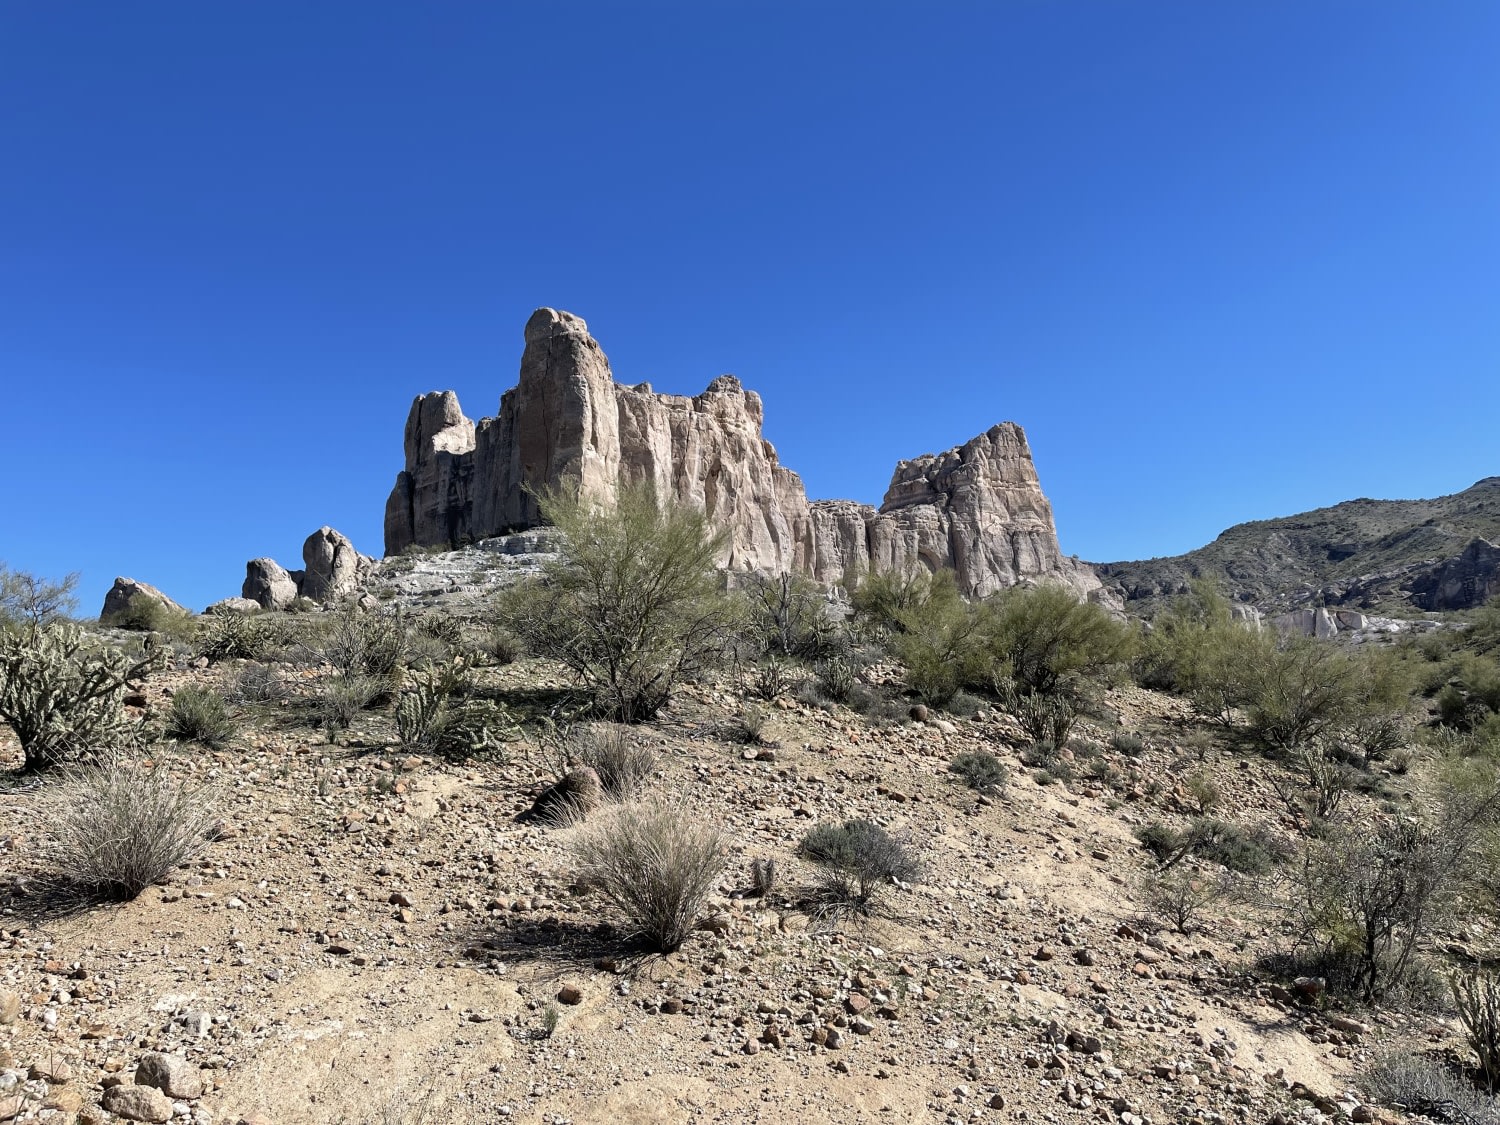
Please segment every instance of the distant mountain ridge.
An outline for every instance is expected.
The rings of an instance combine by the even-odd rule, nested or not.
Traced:
[[[1234,525],[1208,545],[1182,555],[1138,561],[1095,564],[1104,586],[1115,589],[1133,611],[1150,613],[1154,604],[1185,589],[1193,577],[1213,577],[1231,599],[1270,610],[1325,604],[1393,613],[1473,608],[1500,589],[1500,476],[1490,476],[1459,493],[1432,499],[1406,500],[1357,499],[1295,515]]]

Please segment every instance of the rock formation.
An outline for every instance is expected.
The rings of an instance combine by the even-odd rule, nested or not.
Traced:
[[[125,614],[138,599],[157,603],[176,613],[187,613],[185,609],[154,586],[126,577],[117,577],[106,595],[100,615],[100,621],[107,624]]]
[[[528,320],[518,383],[502,395],[498,417],[469,421],[452,391],[427,393],[414,400],[405,429],[405,465],[386,504],[385,553],[397,554],[410,545],[450,547],[536,526],[541,520],[532,492],[575,481],[583,496],[608,505],[621,487],[649,481],[659,497],[703,510],[728,536],[722,565],[737,571],[804,572],[821,582],[834,583],[849,570],[953,569],[964,592],[981,596],[1022,582],[1056,581],[1090,597],[1103,592],[1090,567],[1061,555],[1048,501],[1042,493],[1024,434],[1014,423],[1002,423],[955,449],[899,463],[880,509],[848,501],[808,502],[800,477],[779,463],[774,448],[762,436],[763,409],[760,397],[729,375],[719,376],[697,397],[658,394],[647,384],[617,385],[606,357],[580,317],[544,307]]]
[[[1476,609],[1493,596],[1500,595],[1500,546],[1481,538],[1474,538],[1458,556],[1443,561],[1412,580],[1410,588],[1417,604],[1429,611]]]
[[[285,609],[300,596],[325,604],[336,603],[356,590],[367,573],[373,560],[360,554],[345,535],[325,525],[308,537],[303,546],[304,570],[288,572],[272,558],[258,558],[246,563],[246,577],[242,586],[242,596],[267,609]]]

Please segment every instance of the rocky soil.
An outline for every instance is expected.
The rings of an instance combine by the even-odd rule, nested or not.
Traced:
[[[1081,730],[1098,752],[1078,760],[1072,782],[1043,784],[1018,758],[1026,741],[1009,716],[987,711],[879,726],[842,708],[778,699],[761,743],[733,735],[746,700],[733,678],[688,688],[658,722],[634,732],[659,760],[654,789],[733,833],[737,851],[694,938],[672,956],[641,956],[620,940],[617,916],[575,885],[567,832],[516,819],[553,776],[540,746],[522,740],[500,757],[454,764],[413,754],[397,744],[389,717],[372,712],[338,746],[291,718],[318,671],[282,666],[294,702],[252,715],[229,749],[176,753],[169,764],[222,785],[223,831],[200,860],[127,904],[84,907],[52,899],[34,873],[37,787],[0,792],[0,1120],[303,1123],[515,1121],[519,1123],[1023,1121],[1218,1122],[1381,1117],[1358,1093],[1357,1065],[1388,1041],[1459,1042],[1451,1025],[1395,1012],[1350,1012],[1251,967],[1281,936],[1252,906],[1227,902],[1209,910],[1203,930],[1184,935],[1143,914],[1138,884],[1151,865],[1131,831],[1150,818],[1182,823],[1196,808],[1185,779],[1203,770],[1223,796],[1217,815],[1288,836],[1270,765],[1217,749],[1175,700],[1130,687],[1110,692],[1106,706],[1143,741],[1139,751],[1113,749],[1108,724]],[[822,918],[803,903],[812,872],[795,850],[811,825],[856,816],[871,818],[922,852],[924,879],[888,889],[873,917]],[[439,556],[411,561],[386,596],[429,605],[475,591],[473,569]],[[1004,793],[981,797],[947,770],[957,752],[994,751],[1012,774]],[[144,686],[143,710],[157,713],[184,683],[224,684],[235,669],[183,663]],[[495,691],[534,696],[565,684],[556,668],[526,661],[483,673]],[[780,879],[765,900],[747,894],[752,859],[776,859]],[[529,564],[497,551],[498,569]]]

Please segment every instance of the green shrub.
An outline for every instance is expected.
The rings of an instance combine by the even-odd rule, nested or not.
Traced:
[[[278,703],[287,698],[289,694],[288,686],[275,669],[263,664],[251,663],[240,669],[234,677],[229,690],[229,698],[240,704],[265,704]]]
[[[1007,770],[994,754],[984,751],[972,751],[959,754],[950,762],[949,771],[959,776],[969,788],[982,792],[997,792],[1003,790],[1008,780]]]
[[[1452,1124],[1493,1122],[1500,1110],[1493,1098],[1487,1097],[1460,1076],[1454,1074],[1444,1062],[1407,1051],[1397,1051],[1380,1055],[1365,1068],[1361,1081],[1362,1088],[1377,1103],[1410,1115]]]
[[[667,704],[678,684],[718,661],[727,647],[735,620],[735,605],[723,592],[715,564],[723,537],[712,533],[704,513],[677,506],[660,507],[650,488],[623,488],[613,512],[553,492],[538,498],[543,516],[563,534],[558,560],[545,564],[541,579],[521,583],[507,589],[500,600],[502,623],[522,638],[531,652],[563,663],[593,695],[601,716],[630,724],[652,718]]]
[[[1130,630],[1096,603],[1080,602],[1070,590],[1049,584],[1032,587],[1014,587],[991,598],[985,643],[991,665],[1005,667],[1022,692],[1050,695],[1070,681],[1097,677],[1130,660],[1134,650],[1134,637]]]
[[[214,614],[207,619],[198,647],[198,654],[213,663],[234,659],[261,660],[276,642],[276,637],[266,622],[258,617],[235,613]]]
[[[841,619],[832,614],[827,592],[804,576],[788,573],[774,576],[756,574],[746,577],[742,595],[747,604],[747,628],[756,650],[775,656],[823,660],[848,648],[848,638]]]
[[[1493,971],[1477,966],[1452,973],[1449,979],[1453,999],[1471,1048],[1475,1051],[1486,1087],[1493,1094],[1500,1085],[1500,976]]]
[[[1164,866],[1169,866],[1179,861],[1189,850],[1189,845],[1183,833],[1173,829],[1162,821],[1154,820],[1136,828],[1134,834],[1142,846],[1148,851]]]
[[[754,697],[768,702],[773,701],[787,692],[792,685],[792,679],[785,663],[773,656],[769,656],[759,662],[752,671],[749,692]]]
[[[388,689],[385,684],[368,676],[338,673],[324,679],[318,701],[318,709],[322,724],[333,741],[338,732],[348,730],[357,716],[384,695]]]
[[[0,562],[0,630],[35,632],[55,624],[63,623],[76,608],[75,592],[80,575],[73,573],[56,582],[25,572],[13,570]]]
[[[369,678],[388,680],[400,670],[408,649],[408,627],[399,612],[366,611],[351,603],[335,615],[321,646],[321,657],[346,679]]]
[[[174,694],[165,722],[165,736],[178,741],[199,743],[214,750],[221,747],[234,737],[237,725],[229,713],[224,697],[212,689],[195,685],[187,685]]]
[[[1059,692],[1047,695],[1035,691],[1008,695],[1007,705],[1025,732],[1037,743],[1047,743],[1059,748],[1067,744],[1078,716],[1078,703],[1072,696]]]
[[[116,899],[130,899],[200,852],[208,844],[217,823],[217,788],[174,778],[166,761],[148,765],[108,751],[93,763],[64,765],[60,782],[47,795],[41,823],[47,836],[41,848],[42,861],[52,874],[74,887]]]
[[[1111,747],[1118,752],[1131,756],[1136,756],[1144,750],[1144,743],[1139,735],[1123,730],[1116,730],[1111,737]]]
[[[1204,910],[1223,898],[1226,889],[1221,879],[1191,872],[1179,867],[1151,872],[1145,877],[1140,892],[1148,913],[1165,921],[1180,933],[1187,934],[1198,928],[1198,922]]]
[[[683,809],[659,801],[607,807],[582,829],[573,844],[580,886],[597,889],[625,915],[632,933],[653,950],[669,953],[684,944],[727,862],[730,840],[720,828],[694,820]]]
[[[130,728],[122,705],[127,684],[165,666],[165,653],[154,649],[141,659],[130,659],[116,649],[91,645],[84,631],[65,622],[0,631],[0,718],[13,729],[22,748],[26,771],[43,769],[86,751],[121,745]]]
[[[101,624],[130,631],[162,633],[176,640],[186,641],[192,639],[196,630],[194,618],[187,611],[170,606],[152,597],[139,594],[129,600],[125,609],[112,615]]]
[[[1196,818],[1190,825],[1186,835],[1188,849],[1202,860],[1221,865],[1236,873],[1251,875],[1264,874],[1287,857],[1286,849],[1263,829],[1247,831],[1232,823],[1213,818]]]
[[[865,819],[851,819],[842,823],[818,825],[804,837],[799,850],[802,855],[823,868],[824,876],[817,890],[817,898],[825,907],[867,910],[881,889],[892,881],[913,882],[920,877],[920,862],[910,847],[894,838],[882,828]]]

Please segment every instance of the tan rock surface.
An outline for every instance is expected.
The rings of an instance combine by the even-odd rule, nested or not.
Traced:
[[[659,496],[703,510],[729,535],[723,564],[732,570],[808,573],[824,583],[837,582],[847,571],[952,567],[966,593],[982,595],[1026,581],[1060,581],[1087,597],[1101,591],[1093,571],[1060,554],[1049,503],[1041,490],[1023,431],[1006,422],[954,449],[899,463],[881,509],[846,501],[808,502],[800,476],[780,464],[774,449],[763,437],[763,403],[732,375],[719,376],[697,397],[657,394],[647,384],[617,385],[606,356],[579,316],[541,308],[528,321],[518,384],[502,396],[499,416],[469,423],[451,390],[423,395],[414,400],[406,426],[405,463],[386,506],[385,553],[394,555],[410,545],[451,546],[538,525],[540,517],[532,492],[575,480],[585,496],[608,505],[623,485],[650,482]]]

